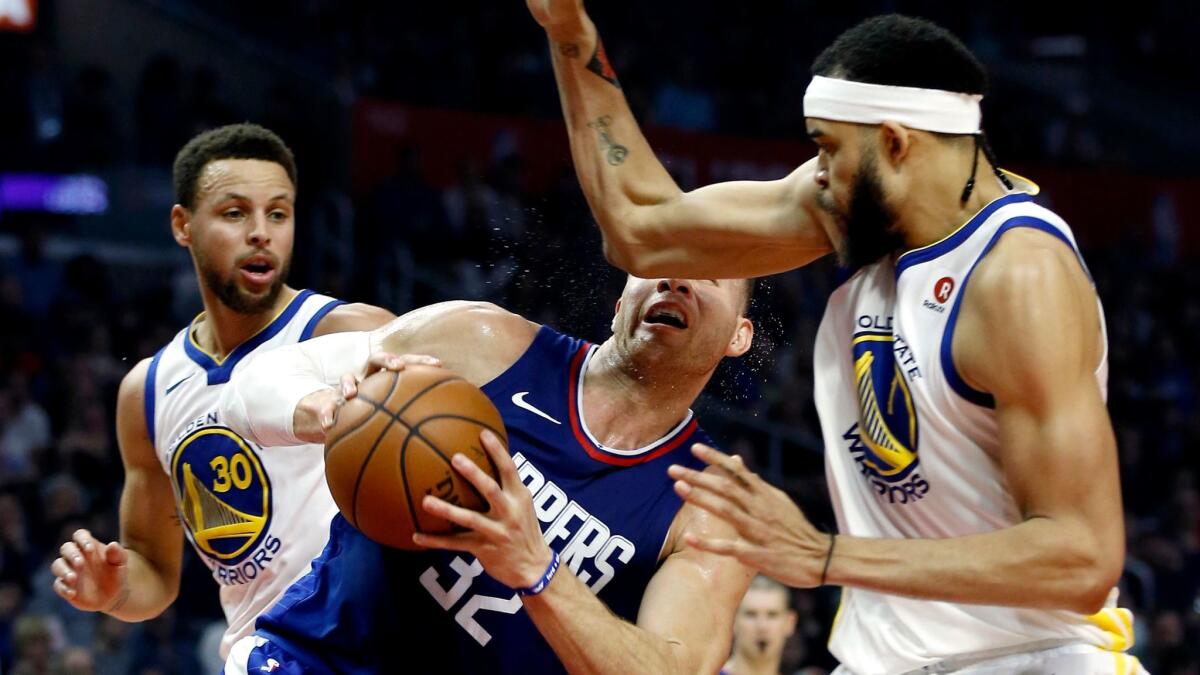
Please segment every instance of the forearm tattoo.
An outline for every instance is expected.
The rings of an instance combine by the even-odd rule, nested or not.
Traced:
[[[597,131],[601,148],[605,153],[606,161],[613,166],[619,166],[624,162],[629,153],[628,148],[616,142],[609,132],[609,127],[612,117],[605,115],[588,124],[589,127]]]
[[[610,63],[602,43],[597,37],[596,48],[586,68],[619,89],[621,88],[615,72]]]

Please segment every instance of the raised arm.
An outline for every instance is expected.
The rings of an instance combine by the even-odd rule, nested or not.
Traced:
[[[144,409],[144,390],[149,360],[144,360],[125,376],[119,390],[117,408],[117,436],[125,473],[125,480],[120,502],[120,542],[99,542],[86,530],[77,530],[71,540],[60,547],[61,556],[52,563],[55,592],[77,608],[86,611],[100,611],[126,621],[140,621],[158,616],[174,601],[179,591],[183,535],[177,516],[172,488],[148,435]]]
[[[654,154],[632,114],[594,26],[579,0],[526,0],[532,14],[547,31],[575,167],[584,192],[603,233],[606,258],[619,267],[640,277],[741,278],[766,275],[799,267],[831,251],[826,231],[826,216],[816,207],[815,160],[810,160],[787,177],[776,181],[743,181],[715,184],[684,193]]]

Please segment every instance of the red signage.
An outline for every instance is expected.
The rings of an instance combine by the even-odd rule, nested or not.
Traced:
[[[0,31],[17,32],[30,32],[35,28],[37,15],[37,0],[0,0]]]
[[[407,146],[419,149],[424,177],[438,187],[457,183],[464,165],[469,162],[486,166],[490,161],[510,154],[520,156],[525,189],[539,190],[550,184],[561,172],[573,170],[565,125],[562,120],[485,114],[462,111],[422,108],[391,102],[363,99],[354,107],[354,185],[359,193],[368,191],[395,169],[398,149]],[[646,134],[657,155],[685,189],[721,181],[740,179],[781,179],[816,153],[808,139],[767,140],[688,132],[647,125]]]

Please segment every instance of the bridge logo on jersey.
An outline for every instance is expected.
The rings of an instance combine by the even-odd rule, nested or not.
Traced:
[[[908,349],[891,331],[864,331],[856,334],[853,340],[852,351],[861,420],[843,435],[861,472],[878,494],[893,503],[907,503],[921,498],[929,489],[929,484],[919,476],[918,439],[918,421],[909,384],[896,357],[896,349]],[[917,377],[917,371],[909,370]]]
[[[226,427],[211,426],[198,429],[181,440],[174,453],[171,474],[181,517],[198,549],[214,560],[226,565],[236,565],[254,551],[268,531],[271,515],[271,488],[260,459],[247,441]]]

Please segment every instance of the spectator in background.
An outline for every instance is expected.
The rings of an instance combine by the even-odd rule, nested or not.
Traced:
[[[16,280],[20,289],[21,309],[33,318],[40,320],[45,318],[58,291],[62,280],[62,269],[60,263],[46,255],[45,232],[40,223],[30,222],[20,229],[20,253],[11,263],[8,271]]]
[[[752,581],[737,610],[733,630],[733,641],[731,654],[721,671],[721,675],[776,675],[780,674],[785,644],[795,631],[798,616],[792,607],[791,591],[785,585],[758,574]]]
[[[69,647],[60,654],[52,671],[53,675],[96,675],[95,659],[88,649],[80,647]]]
[[[52,441],[49,417],[44,409],[31,397],[26,377],[22,374],[13,374],[5,388],[0,389],[0,482],[29,479],[34,476],[34,469],[41,453],[51,445]]]
[[[15,659],[11,671],[12,675],[51,675],[51,661],[58,647],[54,624],[46,617],[35,615],[26,615],[17,619],[13,629],[15,652]]]

